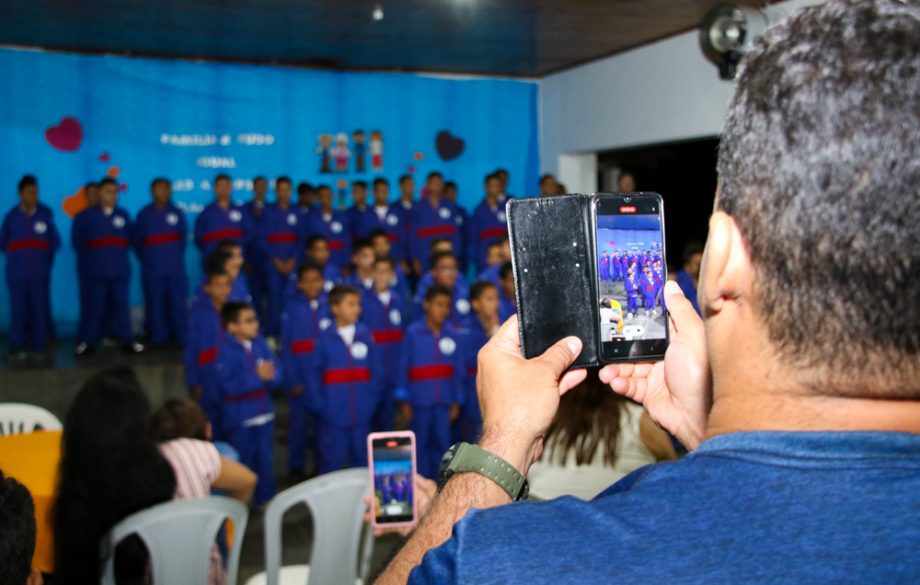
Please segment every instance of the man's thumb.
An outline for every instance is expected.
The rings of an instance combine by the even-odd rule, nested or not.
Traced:
[[[572,365],[582,350],[583,344],[579,338],[574,336],[570,336],[559,341],[545,351],[542,355],[535,359],[543,362],[551,367],[557,378],[561,376],[568,367]]]
[[[673,281],[668,281],[665,285],[665,302],[667,310],[674,323],[675,327],[679,330],[685,327],[691,327],[695,323],[700,322],[700,318],[692,304],[686,297],[678,284]]]

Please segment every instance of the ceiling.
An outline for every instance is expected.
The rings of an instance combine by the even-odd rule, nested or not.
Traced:
[[[431,71],[537,77],[695,28],[708,10],[719,4],[721,0],[380,0],[385,16],[380,22],[371,19],[376,0],[2,0],[0,7],[0,44],[39,47],[65,51],[276,64],[348,70]],[[732,0],[736,5],[765,5],[765,0]]]

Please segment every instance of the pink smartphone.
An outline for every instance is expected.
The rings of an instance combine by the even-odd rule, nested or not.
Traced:
[[[411,526],[417,522],[417,513],[415,492],[416,450],[415,434],[411,431],[370,433],[367,438],[370,480],[374,509],[373,526],[388,527]]]

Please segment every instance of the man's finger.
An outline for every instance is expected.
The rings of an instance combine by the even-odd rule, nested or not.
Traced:
[[[586,379],[587,375],[587,371],[584,369],[577,369],[564,373],[559,383],[559,387],[560,395],[564,394]]]
[[[503,351],[513,351],[519,355],[520,353],[520,339],[517,315],[512,315],[509,319],[504,322],[496,333],[489,341],[487,345],[499,348]]]
[[[702,321],[700,317],[689,300],[685,297],[679,285],[673,281],[668,281],[665,285],[665,303],[676,333],[682,332],[683,330],[702,326]]]
[[[578,337],[570,336],[559,341],[549,348],[540,356],[534,359],[546,364],[551,368],[557,379],[561,377],[565,371],[575,360],[580,353],[583,346],[582,342]]]

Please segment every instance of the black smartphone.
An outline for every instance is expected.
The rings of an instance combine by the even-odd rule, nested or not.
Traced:
[[[668,344],[669,330],[663,290],[667,279],[663,203],[661,196],[656,193],[613,193],[593,196],[592,217],[599,322],[600,360],[606,362],[649,360],[662,359]]]

